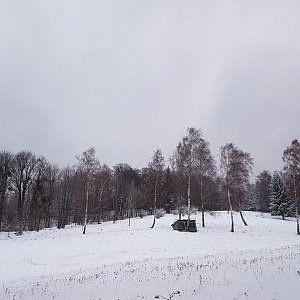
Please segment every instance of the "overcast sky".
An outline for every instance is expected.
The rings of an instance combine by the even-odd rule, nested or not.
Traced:
[[[16,1],[0,0],[0,149],[15,151],[26,149],[45,156],[52,162],[62,165],[74,164],[74,157],[93,145],[101,162],[112,166],[120,162],[126,162],[135,167],[145,167],[156,148],[161,148],[167,158],[172,153],[188,127],[201,128],[217,160],[221,145],[231,141],[242,149],[251,153],[255,160],[255,175],[264,169],[273,170],[282,168],[281,156],[283,151],[293,138],[300,138],[300,1],[252,0],[227,1],[175,0],[86,0]]]

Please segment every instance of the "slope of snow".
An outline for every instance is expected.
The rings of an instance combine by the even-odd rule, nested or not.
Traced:
[[[0,266],[0,299],[141,299],[154,299],[157,294],[169,299],[172,292],[180,291],[171,299],[256,299],[300,299],[300,271],[300,238],[295,233],[295,220],[285,221],[258,213],[245,213],[249,226],[245,227],[236,213],[236,233],[230,233],[230,217],[225,211],[214,217],[207,215],[207,228],[200,228],[200,216],[196,216],[199,231],[195,233],[174,232],[170,226],[177,216],[168,215],[158,220],[154,229],[150,229],[153,218],[133,219],[129,228],[127,220],[88,226],[86,235],[82,235],[82,226],[69,226],[64,230],[50,229],[27,233],[20,237],[5,233],[0,234],[1,261]]]

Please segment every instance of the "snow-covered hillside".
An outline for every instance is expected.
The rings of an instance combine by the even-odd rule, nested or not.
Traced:
[[[181,292],[173,295],[173,299],[300,299],[300,237],[295,234],[295,220],[285,221],[258,213],[245,213],[249,226],[245,227],[235,214],[236,233],[230,233],[230,217],[225,211],[214,216],[207,216],[207,228],[200,228],[200,216],[197,217],[199,231],[195,233],[174,232],[170,226],[177,216],[168,215],[158,220],[154,229],[150,229],[153,218],[133,219],[129,228],[127,220],[88,226],[87,235],[82,235],[82,228],[78,226],[70,226],[63,230],[51,229],[27,233],[20,237],[5,233],[0,233],[0,248],[1,254],[0,271],[0,299],[153,299],[157,296],[168,299],[173,292]]]

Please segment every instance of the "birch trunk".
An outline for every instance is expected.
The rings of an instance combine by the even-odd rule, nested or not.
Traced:
[[[88,190],[88,184],[87,182],[86,193],[86,199],[85,212],[84,221],[84,225],[83,234],[87,233],[86,232],[87,220],[88,204],[89,193]]]
[[[229,187],[227,190],[228,200],[231,216],[231,230],[229,231],[234,232],[234,223],[233,212],[231,203],[231,199],[230,192]]]
[[[156,216],[157,204],[157,189],[158,179],[156,178],[155,188],[154,199],[154,217],[152,226],[149,228],[154,228],[156,220]]]
[[[240,215],[243,222],[245,226],[249,226],[248,225],[245,220],[241,210],[240,208]]]
[[[246,222],[242,213],[240,199],[239,202],[239,212],[242,220],[245,226],[249,226],[248,225]]]

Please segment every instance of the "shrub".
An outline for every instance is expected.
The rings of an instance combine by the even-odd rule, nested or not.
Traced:
[[[138,212],[138,216],[141,218],[142,218],[148,215],[148,212],[146,210],[142,209],[141,208]]]
[[[155,217],[158,219],[162,217],[166,214],[166,211],[165,210],[161,208],[162,209],[157,209],[156,212]]]

